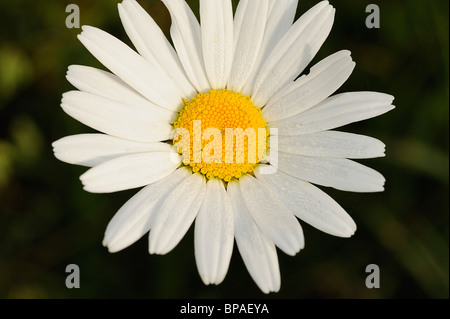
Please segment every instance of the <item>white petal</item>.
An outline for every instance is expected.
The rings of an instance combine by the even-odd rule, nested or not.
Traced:
[[[142,96],[115,75],[105,71],[90,67],[78,65],[72,65],[68,67],[67,77],[68,81],[77,88],[82,91],[100,96],[129,105],[139,107],[147,112],[152,111],[152,117],[168,123],[173,123],[177,117],[177,113],[158,106]]]
[[[177,185],[192,174],[188,168],[180,168],[170,175],[152,184],[145,187],[123,205],[120,209],[114,216],[108,225],[105,234],[103,245],[108,247],[109,252],[117,252],[127,247],[135,242],[150,230],[150,226],[153,219],[168,196]]]
[[[151,229],[149,239],[149,252],[152,254],[165,254],[172,250],[179,242],[183,237],[191,225],[197,215],[201,205],[205,192],[206,185],[204,176],[200,174],[193,174],[179,184],[169,195],[151,224]]]
[[[232,64],[233,54],[233,16],[231,0],[200,0],[200,15],[201,23],[202,45],[206,74],[213,89],[225,89],[229,76]]]
[[[291,211],[277,198],[273,194],[270,189],[268,189],[259,181],[250,175],[246,175],[240,178],[239,183],[242,194],[247,207],[257,224],[266,235],[282,250],[289,255],[294,255],[300,251],[304,246],[303,230]]]
[[[244,95],[250,96],[253,92],[253,88],[256,76],[259,74],[262,65],[266,60],[276,46],[276,45],[289,29],[292,25],[295,16],[298,0],[279,0],[275,1],[271,1],[269,11],[268,18],[265,29],[264,35],[257,59],[252,68],[244,86],[240,91]]]
[[[331,55],[324,59],[311,68],[310,73],[301,77],[281,90],[270,99],[262,111],[263,118],[269,122],[289,117],[307,110],[328,97],[332,94],[347,80],[354,68],[355,64],[351,59],[349,51],[344,50]]]
[[[207,182],[205,197],[195,222],[195,255],[198,271],[203,281],[206,285],[211,284],[220,284],[224,279],[228,269],[232,253],[234,241],[234,236],[233,213],[229,199],[222,180],[212,179]]]
[[[80,177],[86,191],[97,193],[107,193],[140,187],[153,183],[171,174],[180,164],[179,158],[175,161],[176,154],[172,152],[149,152],[129,155],[120,157],[106,162],[90,169]]]
[[[238,182],[232,180],[228,185],[227,191],[230,197],[234,215],[234,227],[237,246],[248,271],[255,282],[264,293],[275,292],[279,291],[281,282],[280,277],[280,273],[276,249],[274,244],[259,228],[253,219],[244,202]]]
[[[166,38],[162,31],[148,13],[134,0],[125,0],[118,5],[120,18],[129,37],[140,54],[145,58],[153,65],[160,65],[161,71],[165,73],[179,89],[184,98],[190,99],[196,95],[196,91],[188,79],[185,73],[177,54]]]
[[[258,166],[254,171],[257,178],[277,196],[297,217],[320,230],[329,234],[341,237],[349,237],[353,235],[356,230],[356,225],[351,217],[346,213],[344,209],[329,196],[318,188],[308,182],[302,181],[279,171],[273,174],[260,174]]]
[[[63,94],[61,106],[65,112],[77,120],[90,127],[107,134],[126,139],[143,142],[152,142],[168,140],[172,130],[172,126],[167,123],[152,118],[152,110],[133,105],[128,105],[96,95],[79,91],[71,91]]]
[[[54,153],[56,158],[67,163],[92,167],[121,156],[139,153],[159,151],[164,151],[169,152],[173,146],[160,142],[150,143],[135,142],[103,134],[81,134],[62,138],[52,144]]]
[[[333,158],[309,157],[288,154],[279,152],[278,156],[279,162],[279,169],[284,172],[294,177],[320,185],[332,187],[340,190],[358,192],[376,192],[383,191],[385,180],[383,176],[375,170],[353,161],[347,159]]]
[[[269,0],[261,0],[257,1],[247,0],[241,0],[238,5],[234,22],[234,55],[232,67],[228,84],[228,89],[235,91],[240,92],[248,77],[258,57],[263,38],[269,10]]]
[[[109,34],[99,29],[88,26],[82,26],[83,31],[78,37],[85,47],[104,65],[129,85],[151,101],[156,104],[171,111],[178,111],[182,103],[182,94],[170,79],[166,75],[158,64],[152,64],[134,51],[121,41]]]
[[[255,79],[254,91],[252,94],[252,99],[255,104],[261,107],[265,105],[270,97],[274,94],[281,88],[294,79],[300,74],[313,58],[327,37],[331,29],[334,19],[335,9],[326,1],[322,1],[300,17],[283,38],[279,42],[271,54],[261,68],[259,75]]]
[[[205,69],[202,48],[202,39],[200,25],[192,11],[188,5],[184,0],[162,0],[163,2],[170,12],[172,23],[170,31],[173,42],[181,62],[187,75],[194,86],[199,92],[206,92],[210,90],[210,86]]]
[[[335,95],[328,98],[314,107],[304,112],[292,117],[269,123],[268,126],[272,128],[278,128],[278,135],[297,135],[322,131],[342,126],[351,123],[374,117],[385,113],[394,108],[391,104],[394,98],[388,94],[373,92],[351,92]]]
[[[367,136],[335,131],[323,131],[320,132],[295,136],[278,136],[278,145],[270,148],[275,150],[277,149],[282,152],[290,154],[308,156],[320,157],[353,158],[355,159],[380,157],[384,156],[385,146],[381,141]]]

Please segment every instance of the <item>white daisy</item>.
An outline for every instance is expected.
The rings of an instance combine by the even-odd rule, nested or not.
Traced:
[[[289,255],[296,255],[304,246],[304,238],[298,218],[324,232],[341,237],[349,237],[357,230],[354,221],[336,202],[313,184],[354,192],[382,192],[385,180],[379,173],[351,160],[384,156],[384,144],[374,138],[329,130],[343,125],[377,116],[392,109],[393,96],[374,92],[353,92],[331,96],[349,77],[355,65],[348,51],[340,51],[317,63],[308,74],[298,78],[316,54],[332,28],[335,10],[327,1],[320,2],[294,22],[297,0],[241,0],[233,17],[231,0],[200,0],[200,24],[184,0],[163,0],[171,15],[172,23],[170,31],[174,47],[169,42],[155,22],[135,0],[124,0],[118,7],[123,25],[138,53],[113,36],[94,27],[85,26],[78,39],[111,73],[85,66],[71,65],[66,78],[79,90],[64,93],[61,104],[64,112],[102,134],[82,134],[63,138],[53,143],[55,156],[64,162],[92,167],[80,177],[85,190],[96,193],[107,193],[145,186],[120,209],[108,225],[103,243],[112,253],[124,249],[149,232],[149,251],[153,254],[166,254],[177,245],[195,220],[195,259],[204,284],[220,284],[227,273],[235,238],[239,251],[250,274],[264,293],[279,291],[280,276],[276,247]],[[195,156],[206,156],[206,142],[224,142],[225,138],[204,139],[196,148],[195,135],[204,137],[208,128],[217,128],[220,134],[226,129],[253,128],[265,143],[266,136],[257,129],[269,128],[270,137],[279,139],[270,149],[271,157],[265,157],[265,147],[259,146],[254,163],[248,158],[252,145],[249,135],[242,145],[236,140],[232,148],[213,148],[213,163],[202,157],[196,161]],[[187,130],[193,138],[181,147],[186,138],[172,135],[174,127]],[[195,121],[201,121],[201,128],[196,132]],[[275,167],[270,175],[263,171],[269,167]],[[237,161],[238,155],[244,155],[244,162]],[[227,156],[232,156],[233,162],[222,160]],[[172,144],[178,147],[179,155]]]

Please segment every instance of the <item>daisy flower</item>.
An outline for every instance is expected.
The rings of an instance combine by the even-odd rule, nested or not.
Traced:
[[[350,237],[356,230],[355,223],[342,207],[314,184],[354,192],[382,192],[385,180],[381,174],[352,160],[384,156],[384,144],[374,138],[331,130],[347,124],[377,116],[394,108],[392,95],[373,92],[355,92],[332,95],[349,77],[355,65],[348,51],[338,51],[311,67],[308,74],[299,76],[313,59],[332,28],[335,10],[327,1],[320,2],[293,23],[298,0],[240,0],[234,15],[231,0],[200,0],[200,23],[184,0],[162,0],[171,14],[171,45],[155,22],[135,0],[125,0],[117,6],[122,23],[137,52],[112,35],[91,26],[84,26],[78,40],[112,73],[85,66],[71,65],[66,77],[78,90],[63,93],[61,106],[69,116],[102,133],[68,136],[53,143],[55,156],[64,162],[91,167],[80,178],[87,192],[106,193],[142,187],[114,216],[107,227],[103,243],[112,253],[124,249],[149,232],[149,253],[166,254],[178,244],[193,223],[196,265],[204,284],[220,284],[227,273],[235,239],[237,247],[252,278],[265,294],[280,290],[280,275],[276,247],[288,255],[296,255],[305,245],[299,219],[326,233],[341,237]]]

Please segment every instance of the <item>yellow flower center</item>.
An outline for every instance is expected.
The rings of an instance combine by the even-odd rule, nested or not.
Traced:
[[[190,101],[184,100],[184,106],[174,124],[175,129],[174,144],[182,156],[184,165],[190,166],[193,172],[200,172],[208,178],[218,178],[227,182],[234,178],[238,179],[244,174],[252,172],[255,165],[265,158],[267,147],[266,139],[270,135],[266,127],[267,123],[263,120],[260,109],[255,107],[250,97],[224,89],[225,90],[213,90],[207,93],[200,93]]]

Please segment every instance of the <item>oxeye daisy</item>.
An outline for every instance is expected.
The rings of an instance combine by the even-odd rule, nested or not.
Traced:
[[[103,243],[112,253],[124,249],[149,232],[149,253],[166,254],[176,246],[194,222],[195,259],[200,276],[205,284],[220,284],[227,273],[235,239],[237,247],[252,278],[265,294],[280,290],[280,276],[276,246],[287,255],[296,255],[305,245],[299,219],[326,233],[341,237],[351,237],[356,229],[355,223],[342,207],[314,184],[354,192],[382,192],[385,180],[381,174],[352,160],[384,156],[384,144],[374,138],[332,130],[343,125],[377,116],[394,108],[392,95],[373,92],[354,92],[332,95],[349,77],[355,65],[348,50],[334,53],[311,67],[308,74],[298,77],[313,59],[332,28],[335,10],[327,1],[320,2],[294,22],[298,0],[240,0],[234,15],[231,0],[200,0],[200,22],[184,0],[163,0],[172,17],[171,44],[151,17],[135,0],[125,0],[118,5],[121,21],[137,52],[113,36],[97,28],[84,26],[78,40],[112,73],[85,66],[71,65],[66,77],[78,90],[64,93],[61,106],[68,115],[102,133],[68,136],[53,143],[55,156],[64,162],[91,167],[81,178],[85,190],[98,194],[144,187],[120,208],[107,227]]]

